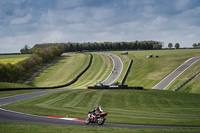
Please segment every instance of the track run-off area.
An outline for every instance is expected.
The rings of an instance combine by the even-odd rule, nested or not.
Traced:
[[[33,115],[21,113],[19,112],[11,111],[0,108],[0,121],[13,122],[27,123],[40,124],[57,125],[61,125],[80,126],[98,126],[97,124],[93,124],[87,125],[82,121],[73,121],[66,119],[59,119],[42,116]],[[53,90],[49,91],[37,92],[25,94],[14,96],[3,98],[0,99],[0,106],[8,104],[22,101],[36,97],[52,93],[62,91],[70,91],[70,89],[65,89],[67,90],[62,89],[64,90]],[[138,125],[120,124],[114,124],[106,123],[103,125],[100,126],[103,127],[112,127],[131,128],[156,128],[165,129],[178,128],[182,128],[189,129],[187,128],[194,129],[200,129],[200,127],[189,127],[171,126],[161,126],[143,125]]]
[[[186,70],[192,65],[199,60],[200,60],[200,56],[196,57],[194,57],[186,61],[180,66],[166,77],[155,86],[151,89],[158,89],[163,90],[172,82],[181,74]]]
[[[21,113],[0,108],[0,121],[14,122],[27,123],[41,124],[58,125],[62,125],[81,126],[99,126],[95,124],[86,125],[81,121],[73,121],[65,119],[47,118],[49,117],[33,115]],[[60,90],[54,90],[38,92],[31,93],[8,97],[2,98],[0,98],[0,106],[22,101],[40,96],[56,92],[65,91],[69,91],[72,89],[64,89]],[[113,68],[110,74],[103,82],[106,85],[113,83],[120,75],[123,68],[123,64],[119,57],[113,54],[110,54],[106,53],[107,56],[111,57],[111,58],[113,62]],[[159,126],[145,125],[141,125],[121,124],[114,124],[106,123],[101,127],[112,127],[131,128],[158,128],[162,129],[181,128],[191,128],[191,129],[195,128],[199,129],[200,127],[191,127],[171,126]],[[193,58],[187,61],[182,65],[174,71],[177,71],[181,72],[177,75],[179,75],[191,65],[196,61],[199,60],[199,56],[198,58]],[[171,78],[171,80],[169,84],[177,77],[176,75],[175,78]],[[164,82],[162,83],[158,83],[162,85],[166,82]],[[184,69],[181,67],[182,66],[184,66]],[[191,63],[189,64],[184,64],[186,63]],[[157,88],[155,87],[154,87],[155,90]],[[159,88],[159,89],[162,87],[156,87]],[[195,59],[195,61],[192,60]]]

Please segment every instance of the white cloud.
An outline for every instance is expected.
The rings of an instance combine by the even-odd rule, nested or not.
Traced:
[[[19,18],[15,18],[10,21],[11,26],[13,24],[23,24],[27,23],[32,19],[32,15],[31,14],[27,14],[26,16]]]

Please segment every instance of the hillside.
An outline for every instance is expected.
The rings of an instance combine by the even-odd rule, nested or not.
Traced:
[[[125,65],[124,64],[124,69],[127,68],[130,59],[133,59],[133,64],[130,70],[130,72],[125,83],[131,86],[142,86],[145,88],[150,89],[169,74],[188,59],[192,57],[199,56],[200,56],[200,50],[198,49],[187,49],[183,50],[156,50],[150,51],[127,51],[130,53],[127,55],[119,55],[123,52],[111,52],[118,55],[122,60]],[[153,56],[159,56],[159,58],[148,58],[148,59],[145,57],[151,54],[153,54]],[[198,65],[196,69],[200,67]],[[121,81],[120,77],[118,80]]]
[[[30,82],[31,85],[39,87],[48,87],[62,85],[67,83],[71,81],[82,71],[83,71],[88,64],[89,63],[90,55],[86,54],[75,54],[71,53],[73,54],[63,54],[64,58],[51,66],[42,71],[41,73]]]
[[[200,126],[200,100],[198,94],[192,94],[176,92],[155,90],[67,90],[69,91],[59,92],[42,96],[24,101],[4,106],[2,107],[9,110],[13,110],[19,112],[44,116],[49,115],[53,116],[64,117],[67,115],[72,118],[78,118],[85,119],[87,116],[87,112],[94,109],[98,105],[102,105],[103,110],[108,113],[106,122],[109,123],[137,124],[142,125],[160,125],[183,126]]]

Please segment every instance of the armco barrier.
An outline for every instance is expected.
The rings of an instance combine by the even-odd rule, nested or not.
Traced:
[[[198,73],[194,75],[190,78],[187,80],[182,84],[175,89],[173,90],[176,91],[177,91],[185,85],[194,78],[198,75],[200,74],[200,70]]]
[[[121,85],[125,85],[124,84],[129,72],[133,62],[133,60],[131,60],[126,72],[121,82]]]
[[[0,91],[7,91],[16,90],[20,90],[35,89],[53,89],[65,87],[70,85],[74,83],[87,71],[90,67],[92,63],[93,59],[93,55],[89,53],[91,57],[90,56],[90,61],[87,67],[74,79],[70,82],[62,85],[50,87],[37,87],[23,88],[4,88],[0,89]]]

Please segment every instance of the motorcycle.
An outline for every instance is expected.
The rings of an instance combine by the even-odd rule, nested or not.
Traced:
[[[101,108],[101,112],[100,113],[96,113],[93,111],[88,112],[88,116],[85,121],[85,124],[94,123],[98,123],[98,125],[103,125],[106,119],[107,118],[103,118],[108,114],[106,112],[105,114]],[[94,117],[95,116],[97,117]]]

